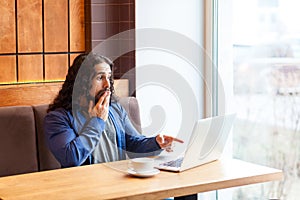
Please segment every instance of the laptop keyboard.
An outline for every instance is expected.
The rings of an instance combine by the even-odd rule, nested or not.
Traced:
[[[177,167],[176,168],[180,167],[183,160],[183,157],[179,158],[175,160],[170,161],[163,163],[160,164],[160,166]]]

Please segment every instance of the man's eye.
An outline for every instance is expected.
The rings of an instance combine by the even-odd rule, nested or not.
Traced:
[[[105,77],[108,81],[111,77],[111,75],[109,76],[98,76],[97,75],[96,80],[100,80],[98,81],[105,79]]]

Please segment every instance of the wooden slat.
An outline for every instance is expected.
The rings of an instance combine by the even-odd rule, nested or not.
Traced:
[[[44,28],[45,38],[45,51],[48,52],[55,52],[64,51],[64,52],[68,51],[68,11],[67,13],[68,7],[68,0],[44,0],[44,7],[45,19],[44,24],[45,30]]]
[[[129,96],[129,80],[127,79],[119,79],[114,81],[114,86],[116,95],[120,96],[121,97],[125,97]]]
[[[68,55],[64,54],[60,55],[61,54],[56,55],[56,54],[54,55],[45,55],[45,80],[48,81],[55,81],[64,80],[67,73],[68,67]]]
[[[71,0],[70,3],[70,42],[71,40],[70,47],[70,51],[84,51],[85,49],[85,25],[84,6],[84,0]]]
[[[42,44],[42,0],[27,0],[25,1],[19,0],[17,5],[18,9],[18,51],[21,52],[42,52],[43,49]]]
[[[0,86],[0,107],[8,106],[31,105],[49,104],[55,98],[62,86],[62,81],[57,83],[32,84],[9,85],[7,86]],[[115,80],[115,86],[116,94],[121,97],[128,96],[128,80],[124,79]]]
[[[0,3],[0,11],[1,15],[0,20],[0,53],[15,53],[16,51],[15,22],[15,1],[9,0],[1,0]]]
[[[0,107],[7,106],[32,105],[46,104],[49,103],[54,99],[58,92],[61,87],[61,83],[46,83],[44,84],[24,84],[18,85],[4,86],[0,86]]]
[[[43,56],[41,55],[19,55],[18,58],[19,62],[18,71],[18,75],[19,79],[18,82],[42,82],[43,80]]]
[[[14,83],[17,81],[16,70],[16,57],[14,56],[0,56],[0,83]]]

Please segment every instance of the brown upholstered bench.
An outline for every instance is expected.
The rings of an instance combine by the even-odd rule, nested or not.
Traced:
[[[38,171],[37,146],[35,130],[35,125],[34,114],[31,106],[15,106],[10,107],[1,107],[0,110],[0,176]]]
[[[5,176],[26,173],[48,170],[60,168],[60,165],[49,150],[45,142],[43,130],[43,121],[48,105],[39,105],[35,106],[16,106],[0,107],[0,177]],[[141,131],[139,108],[136,98],[132,97],[122,97],[119,101],[121,105],[125,108],[129,115],[129,116],[137,130]]]

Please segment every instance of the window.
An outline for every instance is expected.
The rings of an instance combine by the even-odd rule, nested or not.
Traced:
[[[282,169],[285,177],[284,181],[261,184],[233,189],[232,199],[295,199],[299,198],[300,140],[299,124],[300,116],[300,101],[299,97],[300,87],[300,28],[298,20],[300,16],[298,11],[299,3],[295,0],[279,0],[275,1],[265,0],[233,0],[233,66],[234,96],[237,114],[237,118],[233,133],[233,157],[267,166]]]

